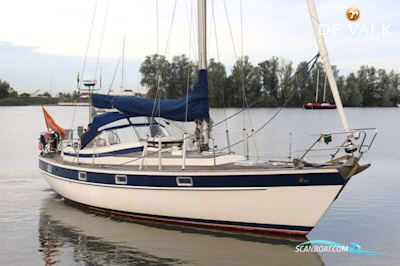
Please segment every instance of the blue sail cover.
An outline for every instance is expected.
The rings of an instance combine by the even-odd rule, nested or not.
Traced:
[[[194,86],[188,96],[185,96],[178,99],[171,99],[161,100],[141,98],[132,96],[114,96],[98,94],[94,94],[92,97],[92,105],[97,108],[110,109],[115,108],[122,113],[132,117],[142,116],[149,117],[160,117],[176,121],[184,121],[205,120],[209,119],[208,86],[207,70],[200,70],[198,74],[198,81]],[[187,119],[186,116],[186,104],[188,106]]]

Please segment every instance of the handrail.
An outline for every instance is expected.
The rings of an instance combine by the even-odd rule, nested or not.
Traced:
[[[369,131],[376,130],[375,128],[367,128],[365,129],[354,129],[347,131],[336,132],[305,135],[300,136],[318,136],[308,148],[304,150],[292,149],[292,141],[289,141],[289,155],[288,162],[293,162],[294,160],[302,162],[310,153],[315,153],[309,157],[316,157],[317,154],[319,158],[330,157],[331,160],[339,157],[339,153],[345,152],[359,159],[363,156],[363,154],[369,151],[375,140],[377,135],[376,131],[372,136]],[[138,160],[142,160],[139,167],[140,171],[144,168],[147,169],[147,158],[151,155],[158,153],[158,164],[160,171],[162,168],[162,153],[164,150],[162,146],[161,138],[158,139],[159,148],[149,152],[147,148],[144,149],[142,155],[136,158],[131,158],[126,162],[120,165],[124,165]],[[63,150],[67,146],[71,147],[75,150],[76,158],[79,162],[80,143],[78,138],[66,140],[61,141],[61,147]],[[186,165],[185,151],[182,151],[182,168],[185,169]],[[216,161],[216,154],[223,150],[217,149],[213,144],[213,156]],[[336,140],[330,140],[333,135],[343,135],[343,142],[341,142],[341,138],[333,138]],[[300,156],[293,156],[290,151],[301,152]],[[319,143],[331,144],[328,147],[318,147]],[[297,135],[290,134],[288,137],[290,140]],[[319,153],[323,151],[333,151],[333,153]],[[351,141],[349,144],[349,133],[352,134]],[[262,158],[268,158],[272,155],[268,155],[268,157],[264,156]],[[276,155],[277,157],[281,157],[281,155]],[[95,154],[94,157],[98,157]]]
[[[331,159],[334,159],[343,149],[346,153],[351,154],[359,159],[363,156],[363,154],[369,151],[371,147],[374,142],[378,132],[375,132],[371,140],[366,144],[367,136],[368,136],[367,131],[377,130],[374,128],[367,128],[365,129],[352,129],[347,131],[328,133],[322,133],[318,135],[318,139],[307,149],[305,151],[299,160],[301,161],[311,152],[325,151],[332,150],[336,151],[331,155]],[[318,149],[314,149],[315,146],[322,141],[327,137],[331,137],[333,135],[346,135],[345,139],[341,145],[330,148]],[[355,137],[354,133],[358,133],[360,135]],[[360,143],[356,143],[356,142],[360,140]],[[350,138],[349,134],[352,134]]]

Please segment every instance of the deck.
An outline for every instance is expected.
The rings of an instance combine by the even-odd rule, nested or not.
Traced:
[[[342,164],[323,165],[319,165],[297,168],[296,168],[290,163],[285,164],[282,162],[267,162],[247,165],[231,163],[209,166],[187,166],[183,170],[181,165],[175,165],[171,166],[167,165],[163,165],[161,171],[159,169],[158,165],[153,165],[143,166],[141,170],[137,165],[128,165],[94,164],[74,163],[68,162],[62,159],[61,155],[56,154],[49,157],[44,157],[57,163],[72,167],[76,166],[88,168],[121,171],[139,171],[144,173],[148,172],[161,172],[166,173],[171,172],[223,172],[271,172],[291,171],[303,171],[305,172],[315,170],[320,170],[324,169],[328,171],[340,168]],[[198,155],[192,154],[190,158],[193,156],[205,158],[204,155]],[[171,155],[165,156],[163,154],[163,159],[166,158],[171,157]],[[133,161],[138,157],[131,157]],[[157,153],[150,156],[156,157]],[[205,155],[205,156],[209,156],[213,157],[213,155]],[[126,155],[121,157],[125,157],[130,158]]]

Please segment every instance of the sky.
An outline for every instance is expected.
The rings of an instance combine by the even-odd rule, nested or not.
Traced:
[[[71,92],[76,89],[76,72],[82,72],[85,53],[96,0],[0,0],[1,13],[0,20],[0,79],[9,81],[12,87],[20,92],[31,92],[37,90],[56,92]],[[157,46],[157,23],[156,0],[98,0],[92,35],[88,51],[88,59],[84,73],[84,78],[93,78],[98,55],[100,50],[100,61],[103,77],[103,89],[109,88],[118,60],[121,56],[124,35],[126,39],[126,83],[128,88],[143,92],[139,84],[140,78],[139,67],[145,56],[158,52],[170,58],[174,55],[187,54],[196,62],[197,58],[196,37],[196,0],[158,0],[159,41]],[[232,31],[233,43],[225,14],[223,0],[208,0],[208,58],[219,58],[229,69],[233,64],[236,57],[242,54],[248,55],[254,64],[274,56],[297,63],[311,58],[318,52],[305,0],[244,0],[241,19],[240,0],[225,0]],[[372,65],[379,68],[400,70],[400,18],[398,14],[400,2],[393,0],[315,0],[326,39],[332,63],[337,66],[343,74],[355,71],[362,65]],[[349,22],[345,16],[346,9],[353,6],[358,7],[361,11],[361,16],[358,22]],[[167,45],[175,2],[176,8],[172,29],[171,42]],[[113,87],[120,88],[121,74],[118,70]],[[212,5],[215,15],[216,35],[212,16]],[[105,22],[103,42],[101,42],[103,26]],[[243,24],[243,38],[241,32],[241,20]],[[109,10],[105,21],[107,5]],[[218,53],[215,34],[218,40]]]

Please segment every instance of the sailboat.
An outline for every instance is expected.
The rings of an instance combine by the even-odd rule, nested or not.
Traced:
[[[121,82],[120,91],[114,91],[112,88],[112,83],[108,91],[108,95],[112,95],[114,96],[118,95],[129,96],[135,96],[135,94],[132,89],[130,89],[126,88],[125,75],[125,67],[126,69],[125,62],[125,49],[126,37],[124,37],[123,42],[122,50],[122,54],[121,59],[122,57],[121,68]],[[120,60],[118,60],[117,66],[115,71],[119,70],[118,69],[118,68],[120,64]],[[114,74],[115,77],[116,72]]]
[[[326,92],[327,80],[327,76],[325,75],[324,87],[323,94],[323,99],[322,103],[320,103],[318,98],[319,88],[319,83],[320,73],[319,68],[317,72],[316,92],[315,98],[315,102],[307,103],[303,105],[304,109],[336,109],[336,104],[332,103],[326,102]]]
[[[333,75],[323,36],[319,32],[319,21],[313,0],[308,0],[310,14],[321,57],[343,126],[343,131],[318,134],[315,140],[302,156],[284,161],[251,160],[248,153],[237,154],[225,149],[219,149],[214,145],[210,129],[212,128],[208,100],[207,44],[206,37],[207,29],[206,0],[198,0],[198,19],[199,63],[198,80],[188,95],[178,99],[167,100],[96,94],[91,95],[92,108],[113,109],[117,112],[107,112],[92,117],[85,133],[81,129],[77,140],[71,137],[62,141],[58,149],[43,150],[39,157],[39,168],[45,179],[53,190],[66,199],[85,206],[118,215],[175,224],[259,232],[296,234],[304,235],[310,232],[343,190],[350,178],[368,168],[369,164],[360,165],[360,159],[372,144],[373,140],[367,141],[368,129],[350,130]],[[329,144],[333,137],[343,137],[343,144],[335,147],[330,159],[322,163],[310,163],[305,158],[321,144]],[[186,132],[179,136],[171,135],[162,120],[194,122],[196,127],[196,132],[193,136]],[[131,127],[137,141],[122,143],[116,131]],[[251,135],[244,134],[242,142],[246,148]]]

